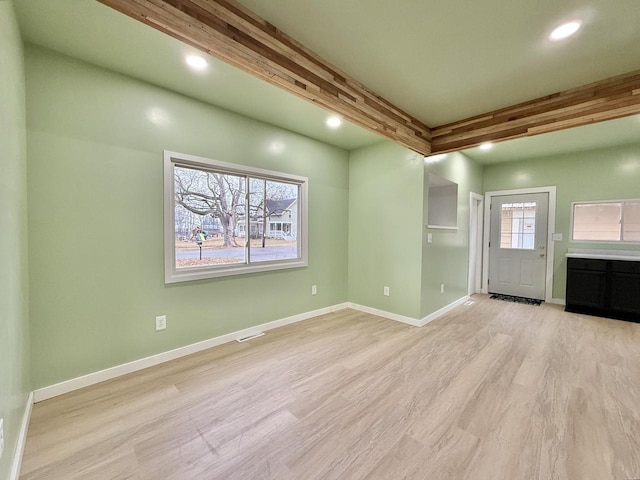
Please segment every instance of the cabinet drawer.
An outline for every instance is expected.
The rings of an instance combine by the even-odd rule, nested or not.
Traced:
[[[567,261],[568,268],[571,269],[592,270],[595,271],[606,271],[607,262],[606,260],[594,259],[568,258]]]
[[[631,273],[640,274],[640,261],[612,261],[612,271],[614,272],[627,273]]]

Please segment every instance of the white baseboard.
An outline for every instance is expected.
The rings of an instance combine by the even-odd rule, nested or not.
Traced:
[[[75,378],[35,390],[33,401],[38,402],[73,391],[108,380],[176,359],[236,340],[265,331],[306,320],[314,317],[347,308],[348,304],[343,303],[299,314],[223,335],[154,355]]]
[[[366,306],[349,302],[346,307],[356,310],[374,315],[393,320],[414,326],[419,326],[419,320],[409,317],[389,312]]]
[[[22,420],[16,449],[11,470],[9,476],[9,480],[18,480],[20,473],[23,456],[26,443],[27,436],[34,399],[34,393],[30,392],[28,396]]]
[[[421,319],[417,319],[353,303],[344,303],[288,317],[227,334],[192,344],[92,373],[38,389],[33,392],[33,402],[38,402],[121,376],[176,359],[255,334],[298,322],[346,308],[350,308],[418,327],[425,325],[467,301],[470,296],[466,296]]]
[[[545,301],[548,303],[560,305],[565,306],[566,304],[566,303],[565,299],[556,298],[552,298],[548,300]]]
[[[469,294],[463,297],[440,309],[421,319],[418,326],[423,326],[432,321],[444,315],[458,306],[462,305],[470,299]]]
[[[440,317],[469,300],[470,297],[467,295],[440,309],[421,319],[417,319],[385,311],[370,307],[352,303],[347,304],[348,308],[350,308],[400,322],[414,326],[421,327],[434,320]]]

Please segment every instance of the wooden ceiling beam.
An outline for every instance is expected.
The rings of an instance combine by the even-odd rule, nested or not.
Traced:
[[[233,0],[98,0],[102,3],[213,56],[339,115],[353,123],[424,155],[431,154],[431,131],[429,127],[376,94],[357,81],[324,60],[255,14]]]
[[[485,142],[494,142],[536,135],[623,117],[640,113],[640,70],[571,89],[498,110],[437,127],[432,129],[432,154],[438,154],[461,150],[477,146]]]

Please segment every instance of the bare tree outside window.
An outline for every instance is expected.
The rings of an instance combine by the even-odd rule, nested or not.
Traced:
[[[278,179],[265,175],[273,172],[261,171],[259,176],[249,174],[259,170],[203,159],[199,162],[189,161],[180,163],[166,157],[165,175],[171,175],[171,208],[169,220],[173,225],[171,255],[166,257],[167,282],[179,281],[172,276],[183,278],[206,278],[210,276],[230,275],[258,269],[274,269],[306,264],[303,254],[306,250],[305,239],[300,237],[301,219],[306,216],[306,210],[301,210],[301,191],[306,192],[306,179],[277,173]]]

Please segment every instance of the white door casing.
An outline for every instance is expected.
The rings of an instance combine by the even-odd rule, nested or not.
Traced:
[[[500,196],[493,196],[491,204],[491,217],[489,257],[489,292],[544,300],[545,296],[547,237],[548,193],[535,193]]]
[[[483,226],[483,213],[484,197],[471,191],[470,197],[469,255],[468,284],[468,294],[471,295],[481,291],[482,287],[482,248]]]

